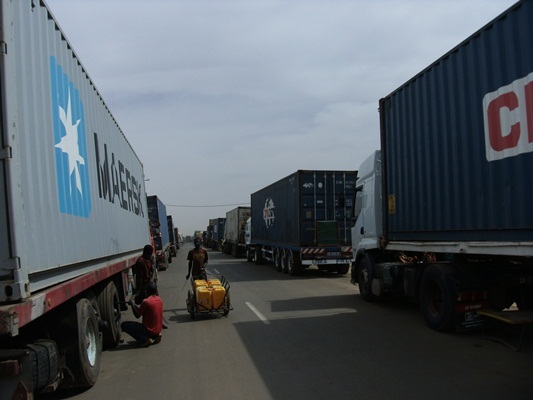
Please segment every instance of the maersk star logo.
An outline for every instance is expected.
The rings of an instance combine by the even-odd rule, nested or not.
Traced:
[[[61,66],[57,64],[55,58],[50,57],[52,104],[52,118],[54,125],[54,140],[59,206],[61,212],[87,218],[90,214],[91,206],[89,175],[87,165],[87,146],[86,141],[83,105],[79,96],[79,92]]]

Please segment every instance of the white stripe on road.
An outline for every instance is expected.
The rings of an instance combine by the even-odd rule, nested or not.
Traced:
[[[220,272],[216,269],[214,269],[215,274],[220,275]]]
[[[269,325],[270,323],[270,321],[258,310],[252,304],[248,302],[245,302],[245,303],[257,316],[264,324]]]

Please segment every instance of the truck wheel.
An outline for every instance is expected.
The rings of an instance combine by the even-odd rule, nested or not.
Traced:
[[[248,247],[246,250],[246,256],[247,262],[253,262],[254,260],[253,253]]]
[[[299,266],[298,268],[297,262],[295,262],[294,256],[292,251],[288,251],[285,260],[287,272],[290,276],[294,276],[298,275],[299,271]]]
[[[92,387],[96,382],[99,373],[100,367],[102,344],[101,336],[99,332],[97,311],[89,299],[82,298],[76,302],[75,313],[75,317],[73,321],[77,326],[73,328],[76,333],[73,337],[76,341],[75,345],[68,348],[66,353],[67,365],[73,374],[74,380],[70,386],[74,387],[87,388]]]
[[[107,322],[106,326],[103,330],[103,348],[115,348],[120,343],[121,335],[121,315],[120,300],[117,289],[114,282],[110,281],[101,292],[97,296],[98,305],[101,319]]]
[[[33,387],[30,390],[35,391],[44,387],[58,378],[59,372],[59,353],[55,342],[51,340],[38,340],[37,342],[27,345],[26,348],[29,352],[32,372]]]
[[[262,263],[262,256],[261,251],[262,251],[260,246],[259,246],[255,248],[255,264],[257,265],[261,265]]]
[[[359,290],[360,294],[364,301],[370,302],[375,301],[379,298],[371,292],[371,284],[372,268],[373,264],[371,259],[369,255],[365,254],[361,260],[358,269],[358,282]]]
[[[284,250],[280,249],[280,257],[281,271],[288,274],[289,273],[288,269],[287,260],[287,254],[286,250]]]
[[[276,270],[279,271],[286,272],[283,267],[283,263],[282,250],[278,248],[274,249],[274,259]]]
[[[421,279],[421,286],[419,302],[422,314],[428,326],[437,331],[444,331],[449,330],[453,327],[454,319],[454,297],[447,288],[445,280],[445,273],[437,267],[433,265],[428,267],[424,272]]]

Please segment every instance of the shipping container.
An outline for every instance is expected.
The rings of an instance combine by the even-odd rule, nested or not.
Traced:
[[[528,112],[533,106],[533,54],[531,50],[533,33],[533,3],[526,1],[519,3],[487,25],[392,93],[380,101],[382,156],[384,175],[384,202],[394,204],[393,211],[385,214],[385,231],[388,240],[448,240],[508,242],[532,241],[533,236],[533,215],[529,207],[533,194],[533,185],[526,184],[533,165],[533,123]]]
[[[172,260],[170,253],[170,240],[166,206],[157,195],[149,195],[147,199],[148,214],[151,228],[153,241],[155,245],[156,263],[158,269],[162,270],[166,270]]]
[[[208,235],[208,247],[213,250],[222,251],[222,246],[224,239],[224,234],[226,218],[215,218],[209,220]]]
[[[177,235],[175,235],[175,230],[172,216],[171,215],[167,215],[167,221],[169,240],[170,245],[169,250],[169,262],[171,261],[170,257],[176,257],[177,255],[178,243]]]
[[[150,238],[143,166],[51,12],[43,1],[0,1],[0,154],[0,337],[0,397],[31,396],[40,390],[53,390],[60,384],[64,386],[88,387],[93,386],[99,374],[102,348],[115,347],[120,341],[120,318],[125,302],[134,290],[130,270]]]
[[[226,215],[224,229],[224,240],[223,249],[224,253],[233,255],[235,257],[244,255],[245,251],[245,233],[246,221],[251,215],[251,208],[240,206],[227,212]]]
[[[352,233],[354,257],[351,282],[358,284],[361,296],[369,302],[388,296],[408,297],[418,303],[426,323],[434,330],[469,329],[482,326],[486,318],[499,318],[514,324],[520,322],[520,316],[513,311],[533,310],[533,215],[528,206],[533,196],[530,174],[533,169],[533,34],[533,1],[520,1],[379,102],[381,150],[377,150],[360,166],[354,212],[356,220]]]
[[[278,269],[291,273],[297,273],[297,268],[318,265],[320,269],[334,269],[339,272],[347,273],[351,259],[351,228],[353,224],[352,213],[357,171],[308,171],[300,170],[252,194],[251,203],[250,245],[247,250],[247,258],[251,259],[251,250],[255,251],[256,262],[264,259],[273,261]],[[291,270],[295,265],[296,271]]]

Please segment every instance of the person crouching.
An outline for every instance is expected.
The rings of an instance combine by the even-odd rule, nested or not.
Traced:
[[[163,304],[161,299],[157,293],[157,286],[155,282],[149,282],[146,286],[146,293],[147,297],[138,305],[130,299],[129,303],[133,310],[136,317],[142,316],[142,323],[135,321],[124,321],[121,325],[122,330],[134,338],[140,346],[147,347],[152,344],[156,344],[160,342],[162,337],[163,313]]]

